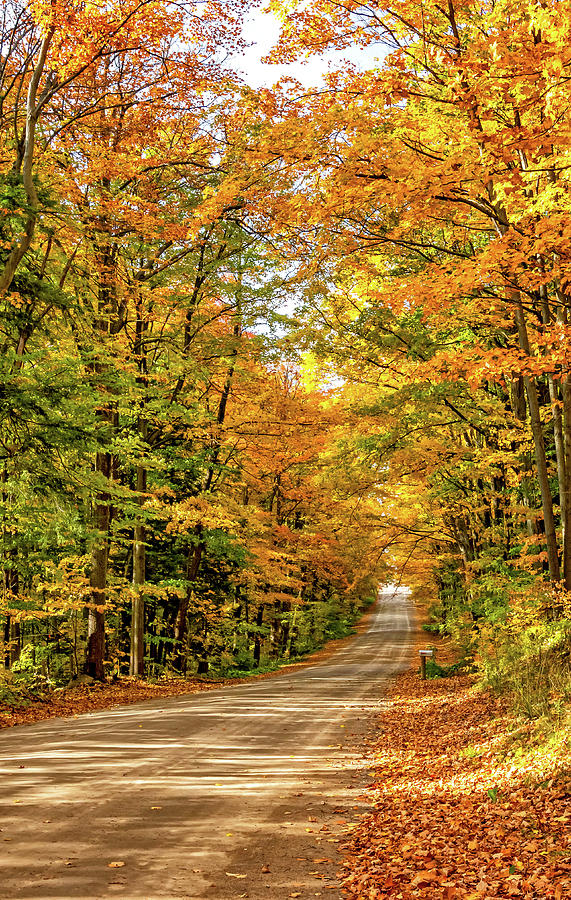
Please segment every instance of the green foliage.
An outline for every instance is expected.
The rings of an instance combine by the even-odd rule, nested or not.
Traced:
[[[272,646],[267,641],[271,629],[266,625],[258,626],[253,623],[242,623],[236,626],[229,617],[224,622],[228,638],[234,633],[234,649],[230,650],[227,644],[220,656],[220,660],[214,669],[228,678],[251,672],[271,671],[282,665],[301,660],[310,653],[320,648],[329,640],[342,638],[355,633],[354,623],[361,614],[364,607],[352,597],[344,598],[334,593],[328,601],[318,600],[301,605],[275,618],[273,627],[274,641]],[[260,665],[256,665],[254,659],[254,643],[257,638],[265,641]]]
[[[426,660],[426,677],[430,679],[451,677],[462,673],[473,666],[472,660],[464,658],[448,666],[441,666],[432,658],[428,657]]]
[[[17,709],[25,708],[35,702],[47,699],[52,692],[55,684],[37,669],[29,670],[17,670],[13,672],[4,673],[0,679],[0,703],[8,708]]]
[[[571,619],[547,621],[524,628],[516,633],[512,631],[488,635],[486,640],[482,640],[479,650],[479,662],[483,683],[497,693],[508,696],[518,713],[529,718],[548,716],[557,720],[563,715],[565,708],[571,701]]]

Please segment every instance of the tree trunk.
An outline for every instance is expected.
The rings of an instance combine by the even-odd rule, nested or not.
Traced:
[[[143,592],[146,579],[146,571],[145,526],[141,521],[134,526],[133,555],[133,592],[130,644],[130,675],[141,677],[144,673],[144,623],[145,609]],[[140,498],[139,502],[142,503],[142,495],[146,492],[147,484],[147,472],[145,466],[138,466],[136,488]]]
[[[254,668],[258,668],[260,664],[262,641],[262,636],[260,632],[255,633],[255,635],[253,662]],[[263,624],[263,618],[264,608],[263,604],[259,607],[256,619],[256,624],[260,629]]]
[[[198,661],[197,672],[198,675],[204,675],[208,673],[209,669],[208,646],[207,648],[208,634],[208,620],[206,616],[204,618],[204,624],[202,648],[200,653],[200,657]]]
[[[559,488],[560,514],[562,530],[562,560],[565,585],[568,590],[571,585],[571,511],[568,484],[569,463],[567,459],[563,419],[557,384],[552,375],[547,374],[550,401],[552,409],[554,439],[556,456],[557,472]],[[544,326],[548,327],[552,319],[546,286],[541,286],[540,293],[542,308],[542,317]],[[564,408],[565,404],[564,388],[561,384]]]
[[[563,498],[567,517],[566,526],[563,537],[563,567],[565,588],[571,591],[571,378],[568,374],[562,379],[561,387],[563,402],[563,428],[565,463],[565,481],[560,487],[560,493]]]
[[[90,605],[88,613],[88,635],[86,665],[86,673],[97,680],[104,680],[105,638],[105,620],[104,609],[106,601],[109,541],[110,510],[108,493],[99,492],[96,498],[94,512],[94,522],[97,534],[91,556],[90,593]],[[111,471],[111,454],[99,451],[96,456],[96,472],[109,480]]]
[[[186,635],[187,616],[194,585],[196,580],[205,546],[203,541],[189,547],[187,553],[187,564],[186,577],[187,585],[184,597],[180,600],[176,616],[174,631],[175,649],[173,659],[174,668],[183,674],[187,671],[188,660],[184,648],[184,642]],[[196,532],[197,536],[201,534],[201,529],[198,525]]]
[[[529,376],[524,376],[524,382],[530,416],[530,421],[534,444],[538,482],[541,496],[549,570],[549,574],[552,581],[559,581],[560,575],[557,541],[551,491],[549,480],[546,453],[536,384],[534,379]],[[516,320],[520,347],[526,355],[531,356],[529,341],[523,308],[519,292],[510,291],[510,298],[515,304]]]
[[[26,107],[26,120],[24,136],[23,153],[14,166],[14,171],[21,171],[23,184],[26,192],[28,206],[24,230],[18,242],[12,246],[0,274],[0,295],[9,289],[16,271],[31,246],[39,212],[39,200],[33,177],[33,169],[37,122],[41,106],[38,100],[38,92],[40,81],[43,75],[49,48],[55,32],[55,25],[50,25],[40,46],[37,62],[33,70],[28,89]]]
[[[22,639],[20,622],[16,620],[8,613],[6,617],[5,630],[5,668],[10,670],[20,657],[22,646]],[[13,597],[18,595],[19,589],[19,580],[17,571],[13,570],[7,570],[6,575],[8,580],[9,590],[9,596]]]
[[[8,501],[7,485],[8,475],[6,462],[4,462],[1,475],[3,519],[2,526],[2,555],[3,577],[2,594],[4,602],[8,604],[8,610],[12,604],[12,598],[18,595],[20,587],[19,576],[17,565],[17,550],[13,543],[13,534],[6,517],[6,512]],[[7,611],[4,632],[4,663],[6,669],[10,669],[14,662],[19,658],[20,650],[20,626]]]
[[[145,612],[144,587],[146,580],[146,529],[140,518],[134,526],[133,545],[133,592],[130,644],[130,676],[142,676],[144,672],[144,630]],[[137,382],[142,392],[140,403],[141,413],[138,422],[138,431],[141,439],[146,445],[148,434],[148,424],[145,418],[146,392],[148,377],[145,337],[148,325],[142,296],[139,291],[135,306],[136,312],[134,353],[139,371]],[[136,468],[136,489],[138,496],[138,505],[142,506],[147,488],[147,471],[145,466],[140,463]]]

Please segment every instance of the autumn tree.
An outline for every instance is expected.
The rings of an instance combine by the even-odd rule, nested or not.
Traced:
[[[371,8],[361,4],[339,5],[318,2],[298,8],[293,4],[273,4],[285,23],[275,58],[284,60],[334,47],[386,45],[388,54],[381,65],[362,72],[352,68],[330,73],[319,93],[280,95],[261,101],[254,114],[266,116],[268,141],[250,152],[270,159],[276,186],[271,196],[271,214],[288,235],[290,253],[307,259],[308,303],[329,316],[342,344],[352,334],[351,321],[359,321],[361,369],[379,374],[384,366],[389,385],[395,369],[420,386],[439,381],[446,420],[472,432],[489,452],[504,455],[504,467],[534,471],[541,507],[541,525],[550,579],[569,578],[568,477],[566,319],[566,254],[563,237],[566,218],[566,52],[568,19],[554,3],[524,11],[519,4],[412,7],[408,4]],[[453,399],[463,381],[476,408],[492,408],[491,421],[505,409],[516,446]],[[384,334],[395,343],[390,357],[379,360],[376,345]],[[556,463],[558,493],[552,496],[552,457]],[[534,451],[533,464],[528,458],[526,424]],[[489,495],[496,503],[502,481],[502,475]],[[341,315],[325,300],[332,293]],[[416,315],[422,332],[409,326]],[[295,176],[295,192],[284,189]],[[526,489],[527,499],[534,501],[536,491]]]
[[[96,454],[93,545],[88,670],[101,678],[104,653],[103,607],[106,591],[112,484],[117,471],[111,437],[116,424],[117,373],[108,358],[118,361],[124,350],[121,335],[130,316],[140,317],[142,286],[199,247],[202,218],[181,222],[196,205],[209,173],[217,168],[212,162],[214,143],[198,131],[207,113],[203,100],[208,89],[224,87],[224,75],[217,60],[222,48],[236,47],[238,6],[210,7],[206,15],[194,15],[194,6],[140,3],[88,9],[75,5],[11,4],[5,10],[3,38],[3,158],[6,174],[5,251],[1,285],[8,311],[15,322],[12,339],[17,360],[10,370],[20,372],[33,329],[64,303],[64,283],[71,280],[81,300],[68,317],[85,370],[101,400],[95,424],[100,440]],[[163,206],[181,172],[192,181],[197,171],[204,177],[181,192],[176,215],[166,216]],[[227,204],[210,198],[207,222]],[[144,368],[139,336],[135,339],[139,369]],[[132,270],[125,265],[124,248]],[[139,252],[136,264],[130,253]]]

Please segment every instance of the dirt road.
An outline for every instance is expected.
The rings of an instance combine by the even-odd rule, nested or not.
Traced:
[[[360,813],[358,797],[367,779],[358,739],[367,733],[370,717],[382,698],[384,682],[409,663],[413,612],[404,590],[384,589],[368,630],[324,663],[281,675],[202,694],[157,701],[10,729],[0,735],[0,773],[1,827],[0,896],[4,900],[95,900],[116,896],[130,900],[233,900],[240,897],[262,900],[292,897],[339,897],[335,874],[339,867],[337,849],[348,824]]]

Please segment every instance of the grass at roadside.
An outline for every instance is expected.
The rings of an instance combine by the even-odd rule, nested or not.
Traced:
[[[415,671],[400,676],[380,717],[380,733],[374,752],[373,809],[354,830],[345,865],[344,894],[352,900],[366,900],[428,898],[435,900],[492,900],[505,897],[571,899],[571,750],[564,722],[546,733],[540,724],[516,720],[490,695],[477,690],[471,675],[422,681]]]

